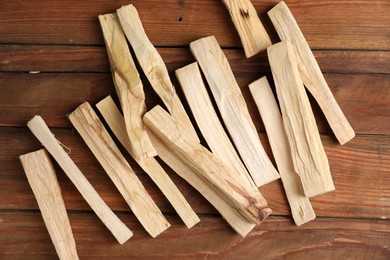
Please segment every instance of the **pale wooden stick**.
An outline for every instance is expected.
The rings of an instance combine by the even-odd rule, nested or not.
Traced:
[[[199,128],[208,145],[215,156],[228,166],[229,168],[234,169],[235,173],[233,177],[239,182],[249,187],[256,187],[230,140],[225,131],[215,111],[205,86],[197,63],[195,62],[180,69],[176,70],[176,75]]]
[[[154,238],[167,229],[170,225],[161,212],[140,181],[137,176],[121,153],[102,123],[88,102],[85,102],[69,115],[70,120],[104,169],[107,173],[137,218],[149,234]]]
[[[260,52],[264,50],[269,46],[272,45],[271,41],[264,27],[259,18],[255,9],[250,0],[222,0],[228,10],[235,27],[238,32],[247,58],[251,57]]]
[[[279,178],[279,175],[273,165],[266,153],[261,143],[255,127],[252,121],[247,107],[244,98],[231,70],[227,59],[214,36],[203,38],[191,43],[190,48],[198,62],[207,80],[227,129],[243,161],[257,186],[261,186]]]
[[[261,115],[265,127],[275,160],[276,161],[281,178],[292,213],[293,219],[298,226],[316,218],[315,213],[309,200],[304,194],[301,181],[298,175],[294,169],[294,165],[292,161],[291,152],[281,115],[276,101],[266,77],[262,77],[262,78],[250,84],[249,88]]]
[[[45,149],[40,150],[19,156],[21,162],[29,183],[37,200],[42,216],[58,255],[60,259],[67,260],[79,259],[77,254],[75,241],[73,235],[58,181],[54,168],[48,155]]]
[[[344,144],[350,140],[355,136],[355,132],[346,118],[334,97],[309,46],[296,21],[286,4],[282,1],[269,11],[268,14],[281,40],[291,42],[296,55],[300,75],[304,84],[308,89],[316,100],[321,108],[340,144]]]
[[[196,172],[198,176],[215,187],[217,191],[227,202],[233,206],[248,220],[256,224],[260,224],[269,214],[269,209],[265,200],[256,188],[249,189],[236,182],[233,177],[234,173],[205,148],[200,144],[187,139],[181,134],[186,128],[179,123],[159,106],[156,106],[150,111],[146,113],[143,120],[147,127],[157,135],[180,159],[188,165]],[[183,130],[176,130],[181,128]]]
[[[130,141],[124,129],[124,119],[110,95],[96,105],[102,115],[115,135],[121,143],[140,166],[147,173],[160,189],[177,212],[188,228],[190,228],[200,221],[198,217],[186,200],[183,195],[164,170],[155,158],[146,158],[138,161],[131,153],[130,145]]]
[[[206,198],[215,208],[235,231],[242,236],[245,237],[256,225],[247,221],[238,211],[224,200],[221,197],[217,192],[204,181],[198,177],[196,173],[179,159],[167,146],[150,131],[149,130],[149,135],[151,139],[153,144],[157,151],[159,157],[171,168],[181,177],[185,180]]]
[[[145,32],[137,10],[133,5],[126,5],[117,10],[118,16],[124,32],[134,51],[138,61],[150,83],[153,88],[162,100],[170,113],[174,117],[190,131],[190,133],[194,135],[194,139],[198,137],[181,102],[171,81],[165,64],[160,55],[147,36]]]
[[[145,100],[145,96],[142,83],[137,70],[135,64],[128,47],[126,39],[116,14],[107,14],[105,15],[100,15],[99,18],[111,67],[112,75],[117,94],[119,98],[124,116],[127,134],[132,141],[130,144],[131,151],[135,158],[140,159],[152,157],[157,154],[144,128],[142,117],[146,111]]]
[[[97,215],[112,233],[121,245],[128,240],[134,234],[125,225],[111,210],[99,195],[61,146],[58,140],[53,135],[44,121],[40,116],[35,116],[29,121],[27,125],[32,132],[36,137],[54,158],[81,194]]]
[[[289,42],[281,42],[268,48],[268,57],[276,87],[278,97],[281,108],[284,124],[291,150],[294,167],[301,179],[305,195],[309,198],[335,189],[330,171],[327,157],[321,141],[319,133],[312,110],[301,79],[299,73],[295,58],[293,47]]]

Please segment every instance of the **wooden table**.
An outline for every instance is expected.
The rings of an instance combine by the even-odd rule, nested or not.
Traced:
[[[42,115],[60,141],[69,148],[71,157],[107,203],[134,232],[134,237],[120,246],[92,211],[61,170],[56,166],[58,177],[81,259],[149,258],[219,258],[264,259],[275,258],[312,259],[320,258],[337,259],[390,259],[390,70],[390,2],[386,0],[339,1],[315,0],[287,1],[310,45],[335,96],[358,135],[343,147],[338,144],[317,105],[312,102],[333,175],[336,191],[311,199],[318,218],[300,227],[294,226],[280,180],[260,188],[274,213],[268,220],[244,238],[236,234],[201,195],[166,167],[170,175],[201,218],[201,222],[189,231],[154,184],[128,156],[129,162],[172,225],[168,230],[153,240],[143,229],[76,131],[72,127],[65,116],[86,100],[93,104],[110,94],[115,94],[97,15],[114,11],[128,1],[81,1],[67,0],[14,1],[0,0],[0,240],[0,259],[56,259],[56,254],[33,195],[19,161],[19,155],[39,149],[40,144],[26,127],[26,121],[36,114]],[[217,0],[143,1],[134,0],[151,41],[156,45],[174,79],[174,70],[195,60],[188,49],[189,42],[204,36],[215,35],[224,48],[267,151],[271,155],[264,128],[248,89],[248,84],[261,76],[271,74],[265,53],[246,60],[237,34],[222,2]],[[279,1],[253,0],[254,5],[261,16],[274,42],[279,41],[265,13]],[[159,102],[156,95],[143,75],[148,108]]]

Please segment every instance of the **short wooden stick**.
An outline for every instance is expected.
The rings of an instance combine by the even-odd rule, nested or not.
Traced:
[[[288,42],[281,42],[268,48],[268,56],[275,84],[283,118],[284,125],[290,146],[293,161],[295,170],[299,175],[301,179],[305,195],[309,198],[335,189],[330,171],[327,157],[321,141],[319,133],[312,110],[301,79],[299,74],[294,52],[292,45]]]
[[[148,128],[158,136],[178,157],[197,173],[197,175],[211,185],[215,187],[216,191],[230,204],[233,206],[248,220],[258,225],[269,215],[270,211],[266,202],[257,189],[246,189],[241,183],[237,183],[233,177],[234,173],[205,148],[200,144],[182,137],[181,133],[185,128],[182,126],[172,117],[160,107],[156,106],[150,111],[145,114],[144,121]],[[179,127],[183,129],[178,131]]]
[[[294,165],[292,160],[290,147],[284,127],[282,118],[276,101],[266,77],[262,77],[262,78],[250,84],[249,88],[252,95],[261,115],[273,153],[281,178],[291,210],[294,221],[299,226],[316,218],[315,213],[309,200],[304,194],[302,184],[299,176],[294,169]]]
[[[188,116],[181,102],[171,81],[165,64],[160,55],[147,36],[136,8],[132,5],[126,5],[117,10],[118,16],[124,32],[134,51],[140,65],[153,88],[162,100],[170,113],[174,117],[187,128],[190,133],[194,135],[194,138],[198,138],[196,132],[190,121]]]
[[[290,10],[285,3],[282,1],[267,13],[270,18],[281,40],[291,42],[295,52],[300,74],[304,84],[308,89],[316,100],[321,108],[328,122],[339,142],[343,144],[352,139],[355,135],[354,131],[341,109],[334,97],[306,40]]]
[[[138,161],[134,156],[132,156],[141,167],[151,178],[163,193],[179,215],[188,228],[190,228],[200,221],[200,220],[180,191],[162,167],[155,158],[146,158]],[[113,132],[120,142],[131,155],[130,142],[126,134],[125,129],[124,120],[122,115],[110,95],[96,105],[105,120]]]
[[[261,186],[273,181],[280,177],[265,151],[261,143],[255,127],[251,118],[243,96],[231,70],[227,59],[214,36],[203,38],[191,43],[190,48],[198,62],[206,78],[218,107],[226,127],[243,161],[257,186]]]
[[[133,234],[130,229],[126,227],[124,223],[116,216],[102,199],[86,178],[64,150],[61,146],[59,142],[54,136],[44,121],[40,116],[35,116],[29,121],[27,125],[31,131],[58,163],[65,173],[76,187],[83,197],[102,221],[113,234],[120,244],[122,244],[128,240]]]
[[[73,235],[58,181],[55,171],[48,154],[45,149],[43,149],[26,154],[19,157],[27,177],[29,183],[37,200],[42,216],[58,255],[61,260],[72,260],[79,259],[77,254],[75,241]]]
[[[70,120],[97,159],[109,176],[137,218],[146,230],[152,237],[156,237],[170,226],[170,225],[161,212],[140,181],[137,176],[123,156],[89,103],[85,102],[69,115]]]
[[[130,144],[131,151],[135,158],[140,159],[152,157],[156,155],[156,151],[153,146],[144,128],[142,117],[146,111],[145,96],[142,83],[133,59],[130,52],[125,36],[116,14],[108,14],[104,15],[100,15],[99,18],[111,67],[112,75],[117,94],[119,98],[124,116],[125,123],[127,134],[132,141]]]
[[[232,20],[239,35],[247,58],[251,57],[260,52],[264,50],[272,44],[270,39],[264,27],[259,18],[255,9],[250,0],[222,0],[228,10],[230,14]]]

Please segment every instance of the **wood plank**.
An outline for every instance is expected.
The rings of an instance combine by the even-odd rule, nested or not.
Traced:
[[[196,139],[198,138],[195,130],[179,98],[172,82],[165,64],[157,50],[150,41],[144,29],[143,25],[136,8],[132,4],[123,6],[116,11],[121,25],[126,36],[137,58],[138,62],[142,68],[151,85],[169,111],[171,115],[187,128],[189,132]]]
[[[167,221],[138,178],[119,150],[95,112],[88,102],[85,102],[69,115],[70,120],[85,142],[111,179],[137,218],[152,237],[154,238],[166,230],[170,225]]]
[[[295,222],[298,226],[315,219],[315,213],[309,200],[304,193],[301,181],[298,174],[295,170],[291,155],[291,151],[287,136],[280,111],[267,79],[266,77],[263,77],[258,80],[250,84],[249,87],[260,113],[266,129],[267,134],[283,185],[290,207],[293,218]]]
[[[331,136],[321,135],[328,156],[336,188],[336,191],[312,199],[312,204],[318,216],[357,217],[385,219],[390,216],[389,196],[390,192],[390,164],[390,137],[385,135],[357,136],[356,140],[344,146],[336,145],[336,141]],[[40,144],[27,128],[0,127],[0,147],[8,147],[0,150],[0,188],[0,209],[37,209],[37,205],[22,168],[18,160],[18,156],[41,148]],[[69,129],[52,128],[53,134],[71,149],[69,155],[82,171],[101,196],[113,210],[128,211],[128,207],[117,190],[78,134]],[[163,167],[192,206],[195,212],[208,214],[216,212],[205,199],[188,184],[167,167]],[[282,185],[278,181],[262,187],[261,191],[276,215],[291,215]],[[81,196],[60,168],[55,164],[64,199],[69,210],[89,210],[88,205]],[[163,213],[175,212],[163,195],[151,180],[131,158],[125,157]],[[265,150],[270,153],[270,147],[264,142]],[[266,140],[265,134],[261,134],[261,138]],[[8,194],[13,194],[12,199]]]
[[[162,167],[154,157],[139,160],[132,156],[132,157],[138,164],[150,177],[156,184],[162,192],[167,198],[188,228],[190,228],[200,221],[198,217],[180,191]],[[131,155],[130,141],[125,131],[125,124],[123,116],[110,96],[108,96],[96,105],[98,109],[114,134],[122,145],[129,153]]]
[[[222,119],[235,146],[256,185],[259,187],[280,178],[280,177],[269,158],[265,152],[257,133],[244,98],[230,67],[227,59],[214,36],[210,36],[195,41],[190,44],[191,51],[197,60],[206,78]]]
[[[248,58],[253,56],[260,52],[265,50],[268,46],[272,45],[271,40],[268,35],[258,15],[256,10],[252,4],[251,0],[222,0],[228,10],[235,27],[240,37],[244,50],[246,57]]]
[[[6,45],[0,45],[0,71],[22,71],[27,72],[31,71],[50,72],[110,72],[110,67],[105,47],[97,46],[68,46],[64,45],[60,46],[52,45]],[[390,60],[390,51],[364,51],[342,50],[313,50],[314,55],[320,66],[323,73],[350,73],[354,74],[358,73],[373,74],[390,74],[390,63],[386,61]],[[233,72],[243,72],[248,73],[269,72],[269,66],[267,57],[265,51],[259,54],[250,59],[246,58],[241,50],[231,49],[224,49],[224,52],[230,62]],[[169,71],[173,71],[192,62],[193,58],[188,48],[157,48]]]
[[[70,219],[73,227],[80,257],[84,259],[92,259],[98,256],[104,259],[121,258],[149,259],[153,258],[166,259],[181,258],[190,259],[219,258],[228,259],[233,258],[258,259],[260,255],[267,259],[277,259],[281,258],[296,259],[319,259],[326,258],[345,259],[349,258],[358,259],[390,259],[389,221],[339,219],[335,218],[318,219],[301,227],[294,226],[291,221],[283,218],[272,218],[254,230],[244,239],[232,231],[222,219],[209,216],[202,216],[202,224],[195,227],[189,231],[180,223],[180,219],[174,216],[168,219],[174,225],[157,239],[150,239],[134,217],[120,214],[124,218],[127,225],[132,227],[136,235],[124,245],[117,245],[104,236],[104,226],[91,214],[70,213]],[[52,259],[56,257],[55,251],[39,214],[35,212],[1,212],[0,249],[2,259],[20,259],[27,258]]]
[[[42,149],[37,151],[22,155],[19,157],[28,180],[38,203],[40,211],[44,220],[45,224],[55,248],[59,258],[63,260],[72,259],[72,260],[79,259],[77,254],[76,245],[65,206],[56,174],[49,155],[45,149]]]
[[[70,0],[65,2],[60,0],[28,1],[21,10],[18,2],[5,0],[0,11],[0,27],[1,43],[90,44],[104,44],[97,22],[97,15],[115,11],[118,7],[129,3],[123,0],[112,2],[94,1],[87,5],[81,1]],[[390,17],[388,15],[390,7],[388,0],[378,0],[373,5],[371,0],[341,2],[337,1],[323,0],[319,1],[313,0],[293,1],[287,1],[309,43],[312,48],[358,49],[389,50]],[[239,38],[221,1],[200,0],[174,1],[147,1],[135,0],[131,2],[138,8],[141,18],[145,23],[145,28],[149,33],[154,44],[161,46],[186,45],[193,40],[210,35],[215,35],[223,46],[240,46]],[[266,12],[274,6],[278,1],[251,0],[254,6],[263,19],[267,30],[272,33],[272,27],[266,17]],[[168,8],[170,12],[161,12]],[[275,39],[275,32],[270,35]],[[78,29],[76,34],[74,28]]]
[[[142,115],[146,112],[145,95],[142,82],[131,54],[123,31],[120,24],[117,16],[113,14],[109,14],[99,16],[100,25],[101,25],[105,41],[105,44],[110,62],[113,80],[124,116],[125,124],[125,128],[127,131],[128,137],[131,141],[130,146],[132,155],[138,159],[150,158],[157,155],[157,154],[147,134],[142,121]]]
[[[44,116],[49,126],[67,127],[71,125],[65,117],[80,104],[86,101],[94,104],[108,95],[115,95],[115,89],[109,74],[79,73],[75,74],[61,73],[42,73],[36,74],[14,73],[0,73],[0,125],[17,126],[24,126],[31,117],[37,114]],[[387,118],[387,114],[390,104],[390,84],[389,75],[376,75],[326,74],[325,76],[328,81],[335,96],[343,110],[358,134],[390,134],[390,122]],[[235,73],[253,120],[258,131],[264,131],[259,114],[246,85],[260,77],[258,73],[239,71]],[[312,102],[317,124],[321,132],[330,133],[331,131],[318,107]],[[149,85],[145,84],[146,102],[148,107],[152,107],[158,103],[158,99]]]
[[[282,1],[269,11],[268,14],[278,33],[278,34],[282,41],[287,41],[291,43],[291,47],[295,55],[295,59],[298,67],[298,71],[303,82],[303,83],[313,96],[319,105],[336,137],[342,145],[351,140],[355,135],[354,131],[337,102],[333,95],[309,46],[306,41],[304,36],[292,14],[285,2]]]

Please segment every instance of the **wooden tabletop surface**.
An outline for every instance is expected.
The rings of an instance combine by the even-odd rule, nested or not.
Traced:
[[[17,156],[40,149],[40,144],[26,127],[26,122],[37,113],[44,118],[57,138],[69,149],[71,157],[106,202],[135,234],[124,246],[119,244],[93,212],[59,167],[55,165],[77,246],[80,259],[155,258],[184,258],[203,259],[218,258],[263,259],[277,258],[300,259],[390,259],[390,51],[390,2],[386,0],[337,1],[323,0],[286,1],[305,35],[336,98],[356,132],[356,137],[344,146],[339,145],[315,102],[311,99],[336,186],[336,191],[310,199],[318,218],[300,227],[294,225],[280,180],[260,188],[273,211],[273,215],[244,238],[236,234],[204,198],[195,190],[166,166],[167,171],[202,220],[189,231],[158,189],[140,168],[127,156],[129,162],[172,226],[158,237],[154,239],[149,236],[131,212],[109,178],[65,116],[86,100],[93,105],[109,94],[116,96],[110,73],[109,65],[97,16],[114,11],[129,1],[32,0],[22,1],[0,0],[0,259],[55,259],[57,255],[20,162]],[[173,70],[195,61],[188,48],[189,42],[213,34],[224,48],[267,152],[272,157],[262,122],[249,92],[248,84],[264,75],[271,76],[265,52],[246,60],[238,35],[222,2],[217,0],[144,1],[134,0],[148,35],[162,56],[182,98]],[[279,40],[266,14],[278,1],[252,0],[274,43]],[[160,102],[143,75],[148,109]]]

